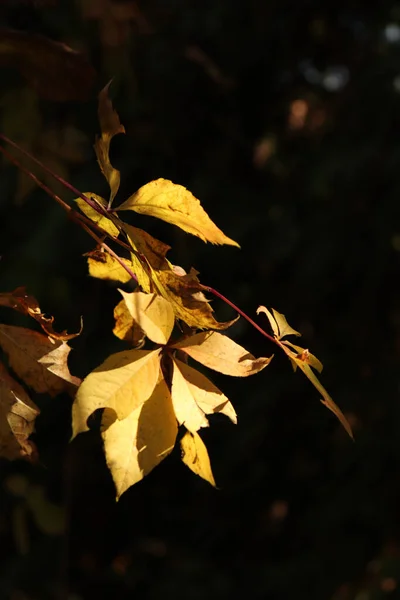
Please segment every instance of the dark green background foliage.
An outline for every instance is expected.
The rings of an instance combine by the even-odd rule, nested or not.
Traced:
[[[262,374],[240,381],[221,376],[211,377],[233,401],[239,420],[237,428],[217,417],[203,437],[208,444],[219,492],[189,473],[175,452],[117,503],[96,432],[85,434],[69,445],[71,399],[32,396],[42,410],[34,437],[41,457],[38,466],[1,461],[1,597],[19,600],[102,598],[280,599],[294,598],[347,600],[398,597],[400,522],[399,288],[400,214],[400,5],[386,0],[367,10],[363,2],[192,0],[138,2],[133,18],[115,30],[111,15],[101,21],[88,17],[88,2],[1,2],[0,13],[3,26],[43,34],[87,51],[98,73],[91,97],[82,103],[54,103],[39,98],[35,108],[45,126],[60,131],[67,125],[82,135],[81,160],[69,167],[69,180],[80,189],[107,195],[107,185],[99,171],[91,145],[98,130],[96,96],[113,75],[112,98],[128,133],[112,142],[111,159],[123,174],[118,203],[149,180],[163,176],[189,188],[224,232],[241,244],[242,250],[206,245],[168,225],[136,215],[133,222],[171,245],[170,260],[185,267],[196,266],[204,283],[214,286],[253,316],[259,303],[277,308],[303,334],[302,343],[324,362],[323,382],[354,425],[356,444],[352,443],[302,374],[292,374],[288,361],[279,354]],[[91,240],[39,189],[16,202],[17,170],[3,161],[0,177],[1,292],[25,284],[46,312],[55,315],[58,329],[76,330],[83,314],[84,333],[72,343],[70,369],[81,378],[122,344],[112,336],[112,310],[119,298],[116,286],[88,278],[84,254],[94,247]],[[2,101],[2,129],[14,126],[8,122],[11,102],[14,122],[21,124],[18,141],[36,139],[23,101]],[[233,337],[256,355],[269,355],[276,350],[242,320],[232,330]],[[29,89],[17,72],[4,66],[0,84],[3,99]],[[29,322],[3,308],[0,320],[25,325]],[[223,320],[233,315],[214,300],[217,315]],[[60,505],[65,512],[66,526],[52,513]],[[124,15],[133,4],[125,1],[117,6]]]

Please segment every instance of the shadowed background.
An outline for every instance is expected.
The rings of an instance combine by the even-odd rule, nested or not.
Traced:
[[[397,597],[400,574],[400,434],[399,380],[400,324],[398,275],[400,244],[400,5],[388,0],[369,10],[360,2],[210,1],[177,0],[140,2],[27,0],[0,3],[1,26],[45,36],[84,51],[97,71],[96,79],[85,98],[56,101],[48,97],[53,85],[50,73],[39,86],[23,72],[24,59],[15,65],[1,58],[0,129],[82,190],[108,195],[107,184],[97,165],[92,145],[97,131],[97,93],[112,78],[111,96],[127,133],[112,140],[111,162],[122,171],[118,203],[147,182],[160,176],[190,188],[219,227],[243,249],[209,246],[165,223],[135,215],[131,222],[171,245],[170,261],[185,268],[196,267],[203,283],[214,286],[253,317],[260,303],[278,309],[303,336],[300,342],[324,362],[322,381],[354,426],[356,444],[351,442],[308,381],[277,353],[269,368],[245,381],[212,374],[211,379],[228,395],[238,414],[238,426],[215,416],[203,437],[208,446],[219,491],[194,476],[180,461],[178,449],[115,504],[113,484],[106,468],[98,435],[89,432],[69,444],[71,399],[31,395],[41,410],[34,437],[40,456],[40,465],[1,461],[0,594],[12,600],[140,598],[240,598],[365,600]],[[88,278],[84,253],[94,248],[90,238],[64,215],[62,209],[3,159],[0,175],[0,280],[2,293],[24,284],[46,312],[55,316],[58,330],[77,331],[81,314],[85,330],[71,344],[70,372],[82,378],[122,344],[112,335],[113,307],[119,299],[117,286]],[[270,356],[276,349],[242,320],[232,330],[232,337],[255,355]],[[33,325],[2,308],[1,322]],[[212,303],[221,321],[234,315],[216,299]],[[67,200],[73,196],[51,184]]]

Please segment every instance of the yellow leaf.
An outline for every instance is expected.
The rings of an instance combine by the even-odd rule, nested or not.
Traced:
[[[202,332],[178,342],[172,346],[183,351],[195,360],[208,367],[227,375],[243,377],[252,375],[260,371],[268,365],[272,358],[261,357],[257,359],[242,347],[226,336],[216,332]]]
[[[170,393],[162,377],[148,399],[139,407],[133,411],[123,420],[110,421],[107,408],[103,416],[103,430],[102,434],[107,464],[111,472],[115,485],[118,499],[124,491],[142,479],[170,453],[174,447],[177,434],[177,424],[173,409]]]
[[[293,344],[287,341],[284,341],[281,343],[294,349],[298,354],[297,358],[305,362],[315,369],[320,373],[322,372],[323,368],[322,364],[317,357],[310,353],[308,350]]]
[[[216,244],[227,244],[240,247],[235,241],[227,237],[211,220],[202,207],[198,199],[184,187],[164,179],[158,179],[143,186],[117,209],[119,210],[133,210],[138,213],[156,217],[179,227],[185,231],[200,238],[205,242],[210,242]]]
[[[10,376],[2,363],[0,363],[0,456],[12,460],[27,457],[31,457],[34,451],[34,444],[28,440],[29,436],[34,431],[34,422],[36,417],[40,411],[31,400],[21,385]]]
[[[98,113],[101,130],[101,137],[96,139],[95,146],[95,150],[100,168],[110,186],[110,206],[119,188],[120,182],[120,172],[111,165],[109,157],[110,141],[116,134],[125,133],[125,128],[120,122],[117,112],[113,108],[112,104],[108,96],[108,91],[111,81],[103,88],[99,95]]]
[[[178,364],[174,360],[171,390],[172,401],[175,413],[179,425],[184,424],[188,431],[195,432],[202,427],[208,427],[209,423],[204,413],[198,406],[194,395],[191,388],[185,379]]]
[[[195,369],[184,363],[178,359],[174,359],[175,364],[179,369],[198,407],[206,414],[213,414],[217,413],[226,415],[234,424],[238,423],[236,413],[229,399],[206,377]]]
[[[96,250],[87,254],[88,258],[88,267],[90,276],[105,280],[118,281],[122,283],[126,283],[132,280],[130,275],[120,264],[116,259],[107,252],[106,252]],[[136,274],[134,267],[131,261],[123,258],[122,261]]]
[[[216,485],[212,471],[207,449],[204,443],[198,434],[187,431],[181,440],[182,460],[194,473],[209,482],[212,486],[216,487]]]
[[[257,310],[257,314],[264,313],[267,315],[275,337],[279,340],[289,335],[301,336],[301,334],[292,328],[288,323],[284,315],[280,313],[274,309],[272,309],[272,314],[267,308],[263,306],[259,306]]]
[[[201,293],[200,283],[197,277],[197,272],[192,268],[189,274],[179,275],[173,267],[165,257],[169,247],[155,239],[145,232],[124,223],[124,229],[132,246],[141,258],[137,258],[134,269],[140,285],[145,292],[156,291],[171,303],[176,317],[182,320],[190,326],[203,329],[225,329],[232,325],[237,319],[223,323],[218,322],[212,315],[213,311],[209,303]]]
[[[115,308],[114,310],[115,326],[113,330],[114,335],[120,339],[129,342],[134,347],[141,347],[144,343],[145,334],[139,325],[134,320],[129,312],[124,300],[121,300]]]
[[[49,393],[52,397],[64,391],[73,392],[80,383],[79,379],[70,374],[67,362],[68,355],[71,349],[66,342],[55,340],[40,333],[23,328],[14,326],[0,325],[0,345],[8,357],[11,368],[25,383],[38,393]]]
[[[128,310],[134,320],[141,328],[149,339],[158,344],[167,344],[173,329],[175,321],[173,308],[169,302],[160,296],[155,294],[147,294],[140,292],[127,293],[122,290],[119,290],[122,295]]]
[[[73,437],[80,433],[88,430],[87,421],[88,417],[98,409],[105,408],[113,409],[118,418],[122,419],[126,417],[134,410],[143,404],[152,393],[159,377],[160,365],[160,349],[152,351],[138,350],[133,349],[111,355],[98,367],[85,378],[77,392],[72,411],[72,421]]]
[[[74,200],[77,204],[81,211],[91,220],[100,227],[108,234],[112,237],[117,238],[119,234],[119,230],[117,226],[113,223],[111,217],[102,216],[80,197],[79,197]],[[101,197],[91,192],[84,192],[84,195],[90,198],[102,207],[107,209],[107,202]]]

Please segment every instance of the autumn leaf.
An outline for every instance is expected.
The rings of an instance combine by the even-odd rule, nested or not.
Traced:
[[[125,128],[120,122],[117,112],[113,108],[112,104],[108,96],[108,92],[111,81],[101,91],[99,95],[98,113],[101,130],[101,136],[97,138],[94,146],[100,168],[106,179],[110,187],[110,196],[109,205],[110,207],[118,191],[120,184],[120,172],[112,166],[109,157],[110,143],[112,138],[119,133],[125,133]]]
[[[216,332],[202,332],[178,342],[172,345],[173,348],[180,349],[192,358],[207,367],[227,375],[242,377],[250,376],[260,371],[268,365],[272,358],[261,357],[257,359],[242,347],[226,336]]]
[[[288,324],[286,318],[276,310],[272,309],[272,314],[265,306],[260,306],[257,310],[257,314],[263,313],[267,315],[273,331],[275,340],[289,358],[294,369],[300,368],[302,371],[322,396],[321,402],[336,416],[350,437],[354,439],[351,427],[343,413],[320,382],[312,369],[313,368],[320,373],[323,368],[322,363],[312,354],[308,350],[294,344],[286,340],[282,341],[283,338],[289,335],[301,335]]]
[[[199,408],[206,414],[224,414],[236,425],[237,419],[236,413],[229,399],[204,375],[195,369],[174,357],[174,368],[178,368],[182,375],[189,390],[191,395]]]
[[[150,351],[133,349],[111,355],[98,367],[91,372],[83,381],[77,392],[72,411],[72,420],[73,438],[80,433],[88,430],[87,419],[98,409],[107,408],[113,410],[119,419],[124,419],[133,411],[142,405],[152,393],[159,377],[160,365],[160,349]]]
[[[147,399],[124,419],[115,419],[108,409],[103,412],[102,435],[106,460],[114,481],[117,493],[117,499],[131,486],[141,480],[171,452],[175,444],[177,433],[177,424],[172,404],[170,393],[163,379],[161,378]]]
[[[100,250],[95,250],[86,254],[88,261],[88,268],[90,276],[104,280],[119,281],[117,282],[126,283],[133,280],[130,275],[115,258],[108,253]],[[135,274],[133,263],[127,259],[121,258],[122,262],[128,266]]]
[[[198,434],[187,431],[181,440],[182,460],[194,473],[209,482],[212,486],[216,487],[216,485],[212,471],[209,457],[207,449],[204,443]]]
[[[91,220],[105,231],[109,235],[112,237],[117,238],[119,234],[119,228],[113,223],[113,219],[102,215],[93,208],[82,198],[79,197],[74,200],[82,212]],[[107,202],[100,196],[91,192],[85,192],[82,194],[93,200],[105,210],[107,207]]]
[[[12,460],[20,458],[32,458],[35,452],[35,448],[32,442],[28,439],[34,428],[34,422],[36,417],[40,411],[30,399],[28,395],[20,384],[11,377],[2,363],[0,361],[0,456]]]
[[[129,342],[134,348],[140,348],[144,343],[145,339],[145,335],[139,324],[135,322],[130,313],[124,300],[121,300],[116,306],[114,310],[115,325],[113,329],[114,335],[120,339]]]
[[[148,338],[158,344],[167,344],[175,323],[174,313],[171,304],[159,295],[140,292],[127,293],[122,290],[119,290],[134,321],[138,323]]]
[[[213,311],[209,303],[203,296],[199,296],[202,289],[195,270],[191,270],[189,274],[180,275],[176,268],[166,258],[166,253],[170,248],[140,229],[124,224],[124,229],[131,244],[135,251],[132,255],[132,262],[135,256],[134,270],[142,289],[146,292],[154,291],[152,287],[162,296],[171,303],[176,317],[182,320],[189,326],[204,329],[228,329],[237,319],[227,322],[218,322],[213,316]]]
[[[192,432],[195,432],[202,427],[208,427],[209,423],[204,413],[199,407],[196,401],[192,386],[189,385],[180,369],[180,365],[174,361],[172,378],[171,393],[174,410],[179,425],[185,425],[186,429]]]
[[[5,306],[18,311],[33,318],[39,323],[46,334],[57,340],[66,341],[77,337],[82,332],[82,322],[81,325],[81,330],[75,334],[69,334],[65,331],[60,333],[55,332],[53,328],[54,317],[49,317],[42,313],[37,300],[32,296],[27,293],[25,287],[20,287],[9,293],[0,293],[0,306]]]
[[[68,368],[67,359],[71,349],[66,342],[55,340],[40,333],[16,326],[0,325],[0,345],[8,357],[9,363],[14,372],[29,386],[38,393],[48,393],[53,397],[64,391],[74,394],[75,389],[80,383],[79,378],[72,376]]]
[[[156,217],[179,227],[185,231],[200,238],[205,242],[210,242],[216,244],[227,244],[240,247],[235,241],[227,237],[211,220],[202,207],[199,200],[187,189],[168,180],[158,179],[143,186],[134,194],[118,207],[117,211],[126,210],[133,210],[138,213]]]

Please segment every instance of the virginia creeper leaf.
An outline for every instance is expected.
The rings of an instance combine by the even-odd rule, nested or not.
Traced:
[[[110,217],[103,216],[93,208],[82,198],[79,197],[74,200],[82,212],[90,219],[100,227],[108,234],[112,237],[117,238],[119,234],[119,230]],[[83,192],[84,195],[92,199],[102,207],[107,209],[107,203],[104,198],[91,192]]]
[[[198,406],[191,387],[186,380],[180,369],[180,365],[174,361],[172,378],[171,393],[174,410],[179,425],[184,424],[187,430],[194,433],[202,427],[208,427],[209,423],[204,413]]]
[[[117,305],[114,310],[115,325],[113,331],[114,335],[120,339],[129,342],[134,347],[139,348],[144,344],[145,338],[145,334],[139,325],[133,319],[126,305],[125,300],[121,300]]]
[[[187,431],[181,440],[182,460],[194,473],[209,482],[212,486],[216,487],[216,485],[212,471],[209,457],[206,446],[198,434]]]
[[[46,334],[57,340],[65,341],[76,337],[80,334],[82,330],[75,334],[69,334],[65,331],[60,333],[55,332],[53,328],[54,317],[49,317],[42,313],[37,300],[32,296],[27,294],[25,287],[20,287],[9,293],[4,293],[0,294],[0,306],[7,306],[35,319],[39,323]]]
[[[152,393],[159,377],[160,365],[160,349],[152,351],[132,349],[110,355],[102,364],[91,372],[83,381],[77,392],[72,411],[72,421],[73,437],[80,433],[88,430],[87,421],[88,417],[98,409],[105,408],[113,409],[119,419],[124,419],[134,410],[143,404]]]
[[[202,332],[178,342],[171,347],[173,347],[181,350],[197,361],[206,366],[227,375],[243,377],[249,376],[260,371],[268,365],[272,358],[261,357],[257,359],[234,341],[226,336],[216,332]]]
[[[289,335],[301,336],[301,334],[292,328],[288,323],[285,316],[274,309],[272,309],[272,314],[265,306],[259,306],[257,310],[257,314],[260,314],[262,312],[266,314],[268,318],[275,337],[280,340],[285,337]]]
[[[107,464],[111,472],[115,485],[118,499],[124,491],[142,479],[171,452],[175,444],[177,433],[177,424],[173,409],[170,393],[164,380],[160,378],[152,393],[143,404],[134,410],[124,420],[114,419],[107,409],[104,411],[102,436]]]
[[[105,280],[118,281],[122,283],[126,283],[132,280],[132,278],[129,273],[125,270],[117,260],[107,252],[105,252],[98,250],[94,250],[94,251],[87,253],[88,261],[88,268],[90,276]],[[122,258],[122,261],[136,274],[132,261]]]
[[[216,244],[227,244],[240,247],[235,241],[227,237],[211,220],[202,207],[199,201],[192,193],[182,186],[161,178],[144,185],[134,194],[118,207],[118,211],[123,210],[133,210],[138,213],[156,217],[179,227],[185,231],[200,238],[205,242],[210,242]]]
[[[29,435],[34,431],[34,422],[36,417],[40,411],[30,399],[28,395],[20,384],[11,377],[2,363],[0,361],[0,456],[12,460],[20,458],[32,458],[35,449],[33,443],[29,441]]]
[[[97,138],[94,146],[100,168],[106,179],[110,187],[110,198],[109,205],[111,205],[118,191],[120,184],[120,172],[112,166],[109,157],[109,152],[111,139],[117,134],[121,133],[125,133],[125,128],[120,122],[117,112],[113,108],[112,104],[108,96],[108,91],[111,81],[99,93],[98,115],[101,129],[101,136]]]
[[[160,296],[155,294],[147,294],[140,292],[127,293],[122,290],[119,290],[122,295],[127,308],[133,319],[141,328],[149,339],[156,343],[165,345],[168,341],[173,329],[175,321],[173,308],[169,302]]]
[[[206,414],[213,414],[217,413],[226,415],[235,425],[237,422],[237,418],[235,410],[229,400],[210,380],[197,370],[175,358],[174,362],[182,374],[198,407]]]
[[[37,393],[49,393],[52,397],[64,391],[73,393],[80,382],[79,378],[72,376],[69,371],[67,361],[69,353],[71,349],[66,342],[55,340],[40,333],[16,326],[0,325],[0,345],[8,357],[10,366],[21,379]]]

